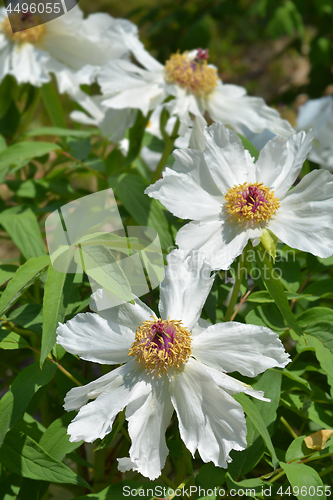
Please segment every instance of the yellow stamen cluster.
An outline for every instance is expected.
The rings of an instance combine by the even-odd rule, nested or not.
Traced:
[[[172,55],[165,65],[166,81],[172,84],[177,84],[192,93],[197,97],[204,97],[211,93],[218,84],[218,77],[216,69],[208,66],[206,60],[197,61],[189,58],[186,52],[182,54],[177,53]]]
[[[188,359],[192,351],[191,346],[191,335],[188,329],[182,325],[182,321],[172,320],[160,320],[155,319],[151,321],[145,321],[137,328],[135,340],[129,351],[129,355],[136,357],[137,361],[146,368],[149,372],[158,374],[159,378],[171,368],[180,368]],[[167,332],[171,330],[173,332],[172,341],[168,345],[163,347],[163,341],[160,337],[156,339],[157,333],[152,333],[152,328],[158,323],[163,326],[163,335],[167,338],[171,339]]]
[[[45,26],[43,24],[35,26],[42,20],[37,16],[23,17],[22,14],[11,14],[11,23],[8,18],[5,18],[1,24],[1,29],[7,38],[13,42],[21,44],[26,43],[30,43],[34,44],[40,42],[43,38],[45,34],[46,30]],[[14,33],[12,30],[12,26],[15,31]]]
[[[279,200],[275,196],[273,191],[262,183],[254,182],[256,183],[246,183],[229,188],[225,195],[227,211],[240,222],[249,221],[258,222],[270,220],[273,215],[275,215],[280,206]]]

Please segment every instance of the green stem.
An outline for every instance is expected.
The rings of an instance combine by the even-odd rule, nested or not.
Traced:
[[[160,177],[168,159],[168,158],[172,151],[174,146],[174,143],[178,135],[178,129],[179,131],[180,122],[178,118],[174,126],[171,136],[169,137],[165,147],[164,151],[155,171],[153,176],[152,177],[152,183],[156,182]]]
[[[26,132],[32,121],[37,108],[40,101],[41,95],[40,89],[39,88],[35,88],[35,95],[31,104],[23,116],[23,119],[19,128],[16,134],[16,138],[21,136]]]
[[[295,431],[294,431],[290,425],[282,415],[280,418],[281,423],[286,427],[286,428],[294,439],[298,438],[298,436]]]
[[[237,301],[240,289],[240,288],[245,270],[244,265],[244,252],[243,252],[240,257],[237,269],[237,274],[230,301],[226,312],[224,320],[225,322],[230,321]]]

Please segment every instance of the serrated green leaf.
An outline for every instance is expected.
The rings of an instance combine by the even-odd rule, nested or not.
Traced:
[[[43,274],[50,262],[50,258],[47,254],[42,256],[31,258],[17,270],[15,274],[7,286],[0,299],[0,316],[4,314],[36,279]]]
[[[40,480],[63,484],[73,484],[82,486],[91,489],[88,484],[68,467],[48,454],[41,446],[30,437],[25,435],[21,431],[16,432],[12,430],[7,435],[0,450],[0,460],[5,466],[10,471],[25,478]]]
[[[43,330],[41,347],[40,364],[42,365],[55,344],[56,340],[56,332],[59,322],[63,323],[65,316],[72,285],[75,275],[70,273],[62,273],[55,270],[53,266],[49,266],[45,287],[43,301]]]
[[[13,350],[21,348],[25,348],[30,347],[27,341],[17,333],[8,331],[9,330],[1,329],[0,332],[0,348],[6,350]]]
[[[15,378],[8,391],[2,398],[0,401],[0,447],[7,432],[23,415],[32,397],[40,387],[47,384],[53,377],[57,369],[57,365],[49,361],[47,361],[41,370],[37,362],[28,366]]]
[[[38,223],[35,214],[29,209],[18,212],[16,207],[13,209],[8,209],[0,214],[0,223],[4,228],[20,251],[25,258],[27,260],[33,257],[37,257],[42,255],[46,255],[46,250],[41,235]]]
[[[312,468],[304,464],[300,463],[294,463],[288,464],[283,462],[279,462],[286,475],[292,487],[298,488],[298,495],[295,489],[295,496],[300,500],[313,500],[314,496],[310,494],[311,492],[310,487],[314,487],[316,492],[318,486],[323,486],[323,483],[318,473]],[[324,500],[327,498],[325,494],[319,497]]]

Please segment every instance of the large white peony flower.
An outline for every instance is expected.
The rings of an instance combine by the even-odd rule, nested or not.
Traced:
[[[139,109],[146,115],[149,111],[154,109],[168,98],[174,97],[165,104],[171,114],[179,117],[181,124],[179,132],[181,136],[187,131],[191,121],[190,115],[194,115],[194,122],[191,139],[190,146],[202,150],[204,146],[202,131],[206,123],[204,115],[207,111],[212,120],[219,121],[241,133],[244,125],[257,134],[266,128],[279,135],[289,136],[295,132],[287,121],[282,119],[277,111],[267,106],[262,98],[246,96],[246,90],[240,86],[225,84],[219,79],[216,68],[207,64],[208,52],[199,49],[189,52],[173,54],[164,66],[147,53],[141,43],[130,34],[125,34],[124,39],[127,46],[141,66],[136,65],[128,61],[112,61],[102,68],[98,80],[104,97],[103,104],[108,107],[119,109],[129,107]]]
[[[254,376],[274,366],[283,367],[290,361],[277,335],[267,328],[233,322],[212,325],[199,317],[214,280],[202,254],[191,255],[184,259],[183,251],[177,250],[169,254],[164,279],[160,286],[159,319],[153,311],[137,298],[134,305],[129,303],[96,313],[79,314],[65,324],[59,326],[57,340],[66,350],[86,360],[106,364],[122,364],[117,368],[86,386],[71,389],[65,400],[65,410],[80,410],[68,429],[71,441],[83,440],[91,442],[110,433],[115,416],[126,407],[126,418],[132,443],[128,458],[119,458],[119,470],[124,471],[133,469],[153,480],[160,475],[168,453],[164,435],[174,410],[177,414],[181,438],[192,454],[197,450],[203,460],[225,468],[231,460],[229,454],[232,449],[241,450],[246,447],[246,425],[242,407],[230,395],[242,392],[266,401],[262,393],[225,374],[236,371],[246,376]],[[93,294],[92,308],[97,310],[96,304],[108,302],[108,292],[99,290]]]
[[[297,128],[300,130],[306,130],[310,128],[313,130],[315,138],[312,148],[308,156],[310,160],[318,164],[323,168],[327,169],[333,172],[333,96],[329,96],[316,99],[310,100],[300,107],[297,119]]]
[[[57,79],[60,92],[72,92],[82,83],[90,83],[94,79],[96,70],[112,59],[120,58],[129,51],[122,40],[123,33],[130,33],[134,38],[137,30],[135,26],[128,21],[120,19],[114,19],[107,14],[99,13],[90,15],[87,19],[83,19],[83,13],[77,6],[65,14],[44,24],[29,28],[38,14],[12,14],[11,22],[15,24],[17,29],[24,30],[13,33],[5,8],[0,8],[0,82],[7,73],[13,75],[19,83],[30,83],[35,86],[40,86],[50,80],[50,73],[54,73]]]
[[[323,170],[315,170],[304,177],[297,186],[289,190],[297,178],[307,154],[311,147],[312,133],[301,132],[289,138],[277,137],[267,143],[261,151],[256,164],[235,133],[217,122],[205,130],[206,148],[203,152],[187,149],[174,151],[175,162],[172,169],[166,168],[162,179],[147,188],[145,192],[158,200],[177,217],[194,221],[181,228],[176,237],[176,243],[187,254],[193,250],[199,250],[205,253],[213,269],[228,269],[236,257],[241,254],[249,239],[256,240],[261,237],[264,229],[268,229],[289,246],[322,257],[327,257],[333,254],[333,175]]]

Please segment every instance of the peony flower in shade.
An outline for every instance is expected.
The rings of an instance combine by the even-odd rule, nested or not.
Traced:
[[[160,286],[159,316],[137,298],[134,305],[128,303],[102,311],[98,314],[91,313],[79,314],[65,324],[60,324],[57,331],[57,341],[69,352],[89,361],[120,366],[85,386],[71,389],[65,399],[65,410],[80,410],[68,428],[71,441],[94,441],[110,432],[116,415],[125,408],[129,434],[132,442],[128,457],[119,458],[119,470],[124,471],[132,469],[153,480],[160,475],[168,453],[165,438],[165,433],[175,409],[178,419],[181,438],[192,454],[197,450],[204,462],[212,461],[217,466],[226,468],[231,459],[229,453],[232,449],[243,450],[246,446],[246,423],[241,405],[233,399],[232,394],[243,392],[266,402],[264,394],[229,376],[226,372],[237,371],[243,375],[253,377],[271,367],[285,367],[289,359],[278,336],[268,328],[232,322],[213,325],[199,317],[214,280],[209,267],[202,254],[192,254],[185,258],[183,252],[176,250],[170,253],[163,281]],[[99,290],[92,295],[92,309],[102,302],[104,307],[109,300],[107,291]]]
[[[190,146],[200,150],[204,149],[203,134],[203,129],[206,124],[204,116],[207,111],[212,120],[219,121],[241,133],[243,125],[247,126],[250,130],[257,133],[261,132],[266,128],[279,135],[288,136],[293,134],[294,130],[288,122],[282,119],[277,111],[266,105],[263,99],[246,95],[246,90],[240,86],[225,84],[219,79],[216,68],[208,63],[208,50],[197,49],[189,52],[173,54],[164,66],[147,53],[140,41],[130,35],[124,35],[124,40],[127,46],[141,66],[136,65],[127,61],[112,61],[102,68],[98,79],[104,99],[103,104],[108,107],[119,109],[128,107],[140,109],[145,115],[172,96],[173,99],[164,104],[171,114],[179,117],[181,125],[178,134],[183,135],[188,129],[192,121],[190,115],[194,115],[194,123],[191,137]]]
[[[176,237],[176,244],[188,254],[194,249],[205,253],[212,269],[228,269],[236,257],[241,254],[249,239],[256,243],[263,235],[264,230],[268,229],[289,246],[322,257],[327,257],[333,254],[333,175],[326,171],[316,169],[304,177],[293,189],[289,190],[296,180],[306,157],[311,147],[312,133],[301,132],[288,139],[277,137],[267,143],[261,151],[256,163],[242,144],[237,134],[217,122],[205,130],[206,147],[203,152],[187,149],[174,151],[175,162],[172,169],[166,168],[162,179],[147,188],[145,192],[150,196],[157,199],[177,217],[193,220],[181,228]]]
[[[11,14],[11,21],[19,31],[13,33],[5,8],[0,8],[0,81],[8,74],[13,75],[19,83],[30,83],[35,86],[40,86],[51,80],[50,73],[55,73],[60,92],[67,92],[72,93],[82,83],[90,83],[95,77],[95,73],[97,68],[107,63],[110,59],[119,58],[129,52],[122,39],[122,33],[130,33],[134,36],[137,30],[133,24],[125,20],[117,20],[106,14],[99,13],[90,15],[87,19],[83,19],[83,13],[77,6],[65,14],[44,24],[36,25],[36,18],[40,14]]]
[[[313,129],[315,139],[313,142],[313,146],[308,156],[309,159],[321,167],[333,172],[333,95],[307,101],[305,104],[300,107],[297,119],[297,129],[302,130]]]

